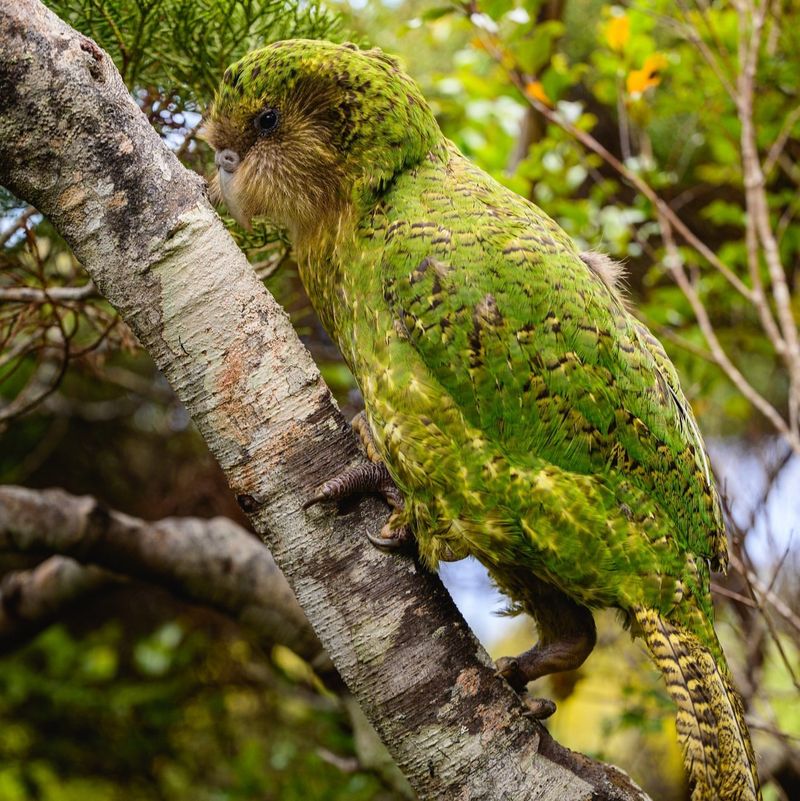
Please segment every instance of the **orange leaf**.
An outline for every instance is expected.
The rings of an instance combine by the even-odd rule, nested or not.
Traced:
[[[606,25],[604,30],[606,41],[612,49],[618,52],[622,52],[629,39],[630,31],[630,23],[629,18],[625,15],[612,17]]]
[[[626,87],[629,94],[633,96],[639,96],[649,89],[659,85],[661,78],[661,73],[668,63],[667,58],[662,54],[656,53],[647,57],[642,68],[638,70],[634,70],[629,73],[626,80]]]
[[[553,105],[544,88],[540,81],[529,81],[525,87],[525,93],[530,97],[550,107]]]

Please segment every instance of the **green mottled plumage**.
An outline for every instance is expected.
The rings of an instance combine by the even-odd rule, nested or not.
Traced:
[[[321,42],[295,41],[254,52],[228,70],[209,121],[209,138],[216,149],[234,148],[243,160],[224,196],[243,220],[262,213],[289,227],[308,295],[359,382],[376,446],[406,500],[403,522],[411,524],[427,564],[472,554],[485,564],[500,588],[544,625],[543,586],[585,608],[618,607],[645,639],[678,706],[678,725],[696,801],[759,798],[754,760],[741,705],[713,629],[708,567],[726,564],[725,539],[718,503],[702,441],[674,370],[658,341],[627,310],[599,256],[580,254],[564,232],[538,208],[492,180],[446,141],[414,83],[386,55]],[[256,135],[251,120],[265,106],[281,110],[281,126],[267,137]]]

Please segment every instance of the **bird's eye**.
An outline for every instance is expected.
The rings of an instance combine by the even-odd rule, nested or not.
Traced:
[[[279,121],[279,115],[277,109],[268,108],[260,113],[255,119],[255,126],[258,132],[262,134],[268,134],[275,130]]]

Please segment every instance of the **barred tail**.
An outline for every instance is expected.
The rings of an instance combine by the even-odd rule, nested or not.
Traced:
[[[633,611],[651,655],[664,676],[668,690],[677,707],[677,730],[684,754],[684,761],[692,790],[692,801],[760,801],[761,797],[754,753],[745,721],[742,702],[732,683],[728,667],[720,647],[716,647],[717,657],[692,632],[667,620],[654,610],[639,607]],[[708,630],[711,637],[716,637],[709,623]]]

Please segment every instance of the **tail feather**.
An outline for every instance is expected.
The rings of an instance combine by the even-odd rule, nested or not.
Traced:
[[[677,707],[677,731],[684,753],[684,760],[692,789],[692,801],[757,801],[761,799],[755,758],[745,720],[742,702],[732,683],[728,667],[717,643],[713,653],[695,634],[663,617],[654,609],[639,608],[632,610],[652,657],[664,676],[668,690]]]

